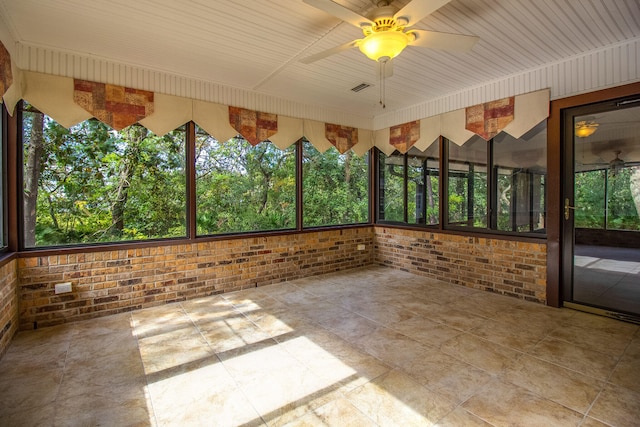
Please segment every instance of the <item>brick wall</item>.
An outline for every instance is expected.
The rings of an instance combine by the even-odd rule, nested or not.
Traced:
[[[14,260],[9,262],[0,268],[0,358],[4,354],[11,340],[18,329],[19,320],[18,297],[18,283],[17,268],[18,262]]]
[[[45,326],[123,312],[165,303],[263,285],[371,264],[373,256],[373,229],[363,228],[321,231],[291,235],[223,240],[201,243],[62,255],[43,256],[19,259],[20,329],[32,329],[34,325]],[[73,293],[54,295],[54,284],[69,281],[73,283]],[[366,244],[366,251],[357,251],[357,244]]]
[[[438,279],[450,283],[489,291],[535,302],[546,303],[546,242],[537,243],[519,242],[499,239],[462,236],[424,231],[405,230],[375,226],[374,231],[374,250],[376,263],[404,270],[413,273]]]

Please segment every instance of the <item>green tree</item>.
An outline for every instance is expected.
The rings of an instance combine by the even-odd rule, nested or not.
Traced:
[[[304,226],[316,226],[361,223],[368,221],[368,171],[366,155],[362,157],[355,155],[350,150],[341,155],[334,147],[321,154],[310,142],[303,140],[303,210]]]
[[[222,143],[198,128],[196,139],[196,203],[197,231],[199,235],[294,228],[296,207],[295,192],[295,145],[286,150],[281,150],[269,142],[263,142],[254,147],[241,137],[236,137]]]
[[[29,227],[30,218],[25,215],[25,243],[26,247],[181,236],[186,235],[186,191],[184,137],[184,131],[175,131],[163,137],[154,135],[141,126],[134,125],[118,133],[92,118],[67,130],[54,121],[27,106],[24,117],[25,185],[25,209],[32,205],[35,197],[35,227]],[[42,137],[37,137],[41,118],[42,116]]]

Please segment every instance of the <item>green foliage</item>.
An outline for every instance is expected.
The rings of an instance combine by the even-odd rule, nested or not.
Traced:
[[[604,228],[614,230],[640,230],[640,216],[636,209],[632,194],[632,187],[631,178],[634,168],[623,168],[615,175],[606,170],[597,170],[575,174],[575,204],[577,208],[575,212],[575,226],[583,228]]]
[[[449,223],[459,225],[469,225],[482,228],[487,227],[487,178],[486,173],[475,172],[469,173],[457,172],[449,176],[449,198],[448,202],[449,214]],[[468,208],[469,198],[471,198],[472,205],[471,218],[468,218]],[[473,192],[469,195],[469,179],[471,179]]]
[[[305,227],[344,224],[363,223],[368,221],[368,177],[367,156],[360,157],[350,152],[341,155],[334,147],[322,153],[318,152],[309,141],[303,141],[303,223]]]
[[[183,236],[186,232],[185,202],[186,196],[184,132],[179,130],[161,137],[152,134],[137,124],[117,133],[96,120],[89,120],[67,129],[45,116],[42,160],[38,180],[38,193],[36,209],[36,246],[102,242]],[[29,140],[32,113],[24,112],[24,150],[26,163],[29,144],[38,142]],[[115,226],[114,206],[122,204],[124,215],[121,227]],[[122,174],[124,165],[128,167],[129,175]],[[118,196],[118,188],[125,188],[126,192]]]
[[[196,138],[196,205],[197,231],[198,235],[271,230],[295,228],[296,189],[295,180],[295,146],[283,151],[270,143],[261,143],[254,147],[242,138],[233,138],[223,144],[199,129]]]

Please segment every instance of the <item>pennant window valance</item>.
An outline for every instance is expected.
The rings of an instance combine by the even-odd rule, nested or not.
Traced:
[[[325,126],[325,136],[338,151],[343,154],[358,143],[358,129],[351,127],[326,123]]]
[[[476,134],[486,140],[490,140],[501,132],[505,132],[518,139],[548,117],[549,111],[550,92],[548,88],[538,91],[497,100],[461,109],[419,120],[375,131],[374,140],[374,145],[387,155],[391,154],[395,150],[405,153],[414,145],[423,152],[441,135],[461,146]]]
[[[478,135],[487,141],[493,138],[505,128],[514,118],[514,96],[474,106],[465,109],[466,121],[466,129]]]
[[[154,93],[147,91],[120,86],[75,79],[73,98],[76,103],[100,121],[119,131],[131,125],[152,114],[154,110]]]
[[[4,97],[5,94],[13,82],[13,75],[11,67],[11,58],[9,53],[3,44],[0,41],[0,98]]]
[[[420,138],[420,125],[419,121],[413,121],[403,124],[394,126],[390,128],[389,143],[402,153],[406,153]]]
[[[461,146],[476,134],[488,141],[502,131],[518,138],[547,118],[549,113],[549,89],[501,99],[375,131],[336,124],[285,116],[120,86],[19,70],[15,68],[4,46],[0,45],[0,91],[4,91],[5,106],[10,113],[19,99],[23,99],[68,128],[93,116],[117,130],[138,122],[159,136],[163,135],[191,120],[219,141],[226,141],[239,134],[253,145],[267,140],[284,150],[304,136],[322,153],[333,146],[341,153],[351,150],[361,157],[374,145],[387,155],[396,150],[405,153],[414,146],[424,152],[441,135]]]
[[[232,127],[245,139],[253,146],[268,139],[278,132],[278,123],[276,114],[265,113],[237,107],[228,107],[229,115],[229,121]]]

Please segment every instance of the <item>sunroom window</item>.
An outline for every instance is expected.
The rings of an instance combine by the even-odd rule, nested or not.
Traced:
[[[546,195],[546,123],[541,123],[520,138],[516,138],[506,133],[501,133],[488,142],[476,135],[461,146],[447,140],[448,156],[447,184],[448,194],[448,226],[454,228],[459,227],[483,229],[515,233],[532,233],[545,230]]]
[[[25,103],[22,113],[24,204],[24,247],[29,248],[63,245],[126,241],[186,236],[186,184],[185,161],[185,130],[180,128],[160,137],[140,125],[132,125],[118,132],[94,119],[87,120],[67,129],[43,113]]]
[[[309,227],[364,223],[368,222],[369,202],[368,153],[360,156],[350,150],[342,154],[335,148],[331,148],[321,153],[307,140],[303,139],[302,145],[303,153],[303,227]]]
[[[197,234],[201,236],[229,233],[292,229],[296,227],[296,144],[283,151],[267,140],[253,146],[240,135],[222,143],[200,128],[196,126],[196,212]]]
[[[437,225],[439,217],[439,147],[437,142],[430,145],[426,150],[422,151],[415,147],[410,148],[406,154],[395,151],[388,156],[383,153],[379,154],[378,184],[379,183],[377,216],[379,222],[387,222],[404,223],[418,225]]]

